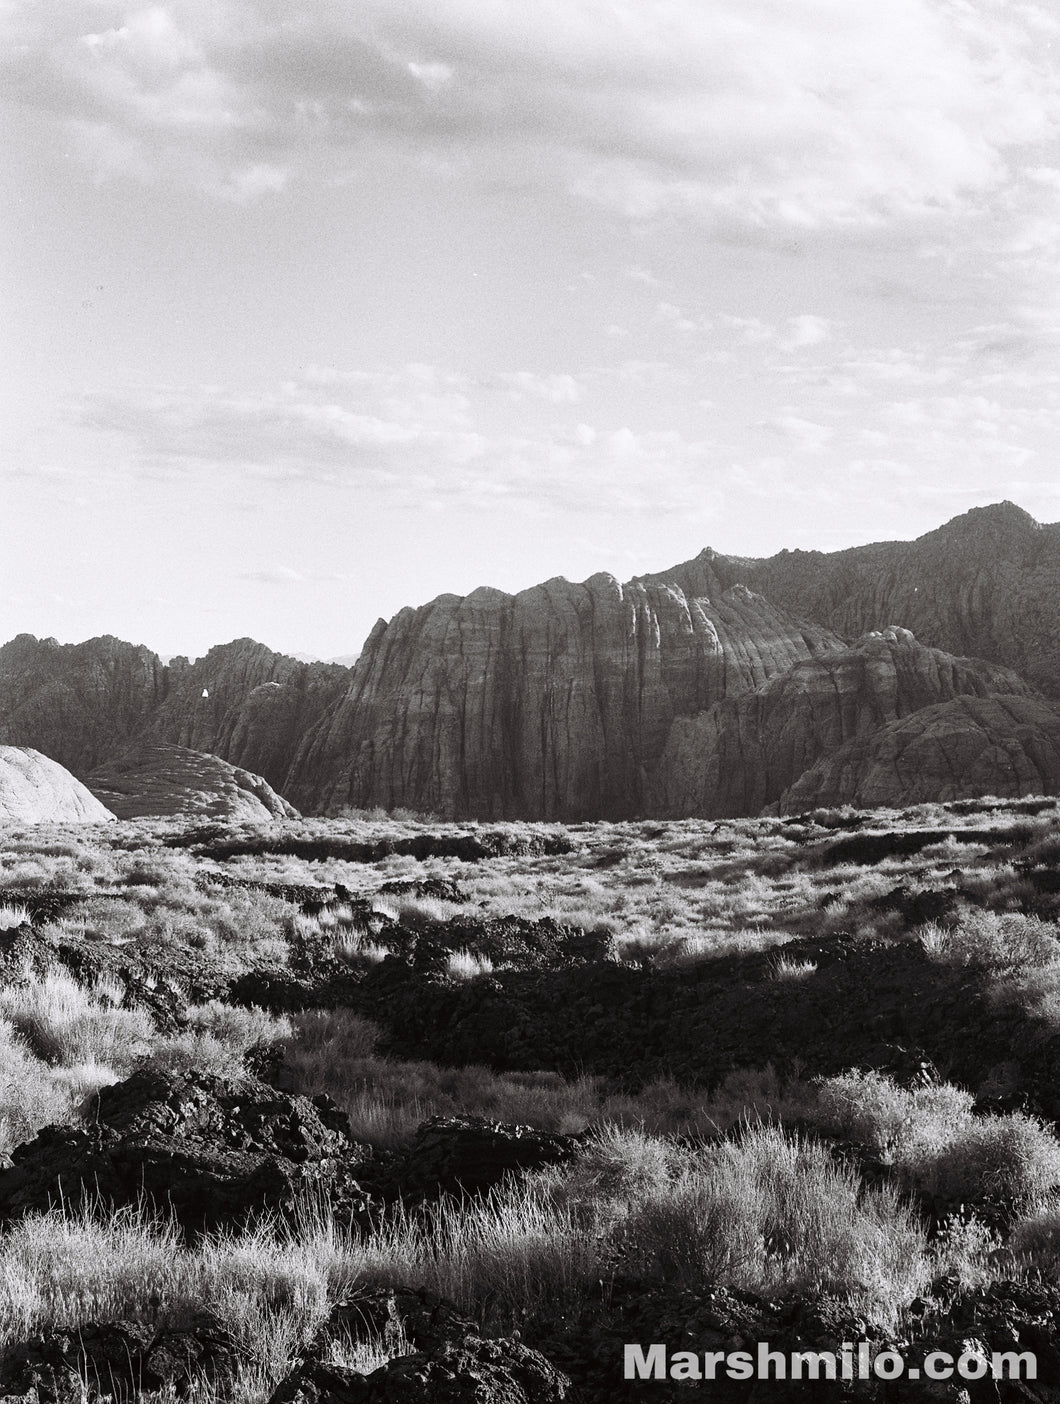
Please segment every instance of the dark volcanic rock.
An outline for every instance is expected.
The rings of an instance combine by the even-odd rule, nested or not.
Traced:
[[[307,1361],[275,1390],[269,1404],[508,1404],[560,1404],[567,1398],[570,1381],[541,1354],[513,1339],[485,1340],[471,1335],[428,1354],[421,1352],[397,1357],[369,1375],[315,1360]]]
[[[253,822],[299,817],[293,807],[279,796],[263,778],[215,756],[174,745],[140,743],[88,774],[87,784],[92,793],[120,819],[176,816],[189,819],[212,818],[232,822]]]
[[[579,1136],[550,1133],[529,1126],[501,1123],[474,1116],[435,1116],[421,1125],[395,1172],[403,1198],[431,1197],[447,1192],[481,1193],[493,1187],[509,1174],[525,1172],[572,1159],[583,1138]]]
[[[450,1302],[426,1290],[403,1287],[365,1287],[352,1292],[333,1306],[314,1343],[314,1352],[321,1353],[336,1340],[344,1344],[373,1343],[389,1350],[407,1346],[425,1352],[434,1351],[453,1341],[477,1332],[477,1325]]]
[[[148,1391],[172,1390],[179,1399],[204,1380],[221,1392],[234,1380],[245,1357],[233,1338],[211,1317],[202,1313],[184,1329],[156,1329],[137,1322],[92,1323],[73,1329],[58,1329],[8,1348],[0,1365],[0,1397],[22,1399],[31,1404],[81,1404],[87,1398],[133,1401]]]
[[[868,738],[854,738],[807,770],[779,799],[781,813],[846,803],[861,807],[898,806],[986,795],[1013,797],[1060,791],[1060,712],[1043,701],[1024,696],[960,697],[925,708],[893,722]]]
[[[31,748],[0,744],[0,821],[30,823],[95,823],[112,821],[115,815],[62,765]]]
[[[86,1126],[45,1128],[34,1140],[14,1150],[12,1167],[0,1173],[0,1219],[12,1219],[63,1200],[68,1206],[90,1195],[115,1205],[134,1204],[143,1196],[163,1210],[172,1210],[184,1228],[196,1230],[237,1222],[264,1210],[289,1211],[306,1191],[325,1195],[348,1218],[364,1212],[368,1200],[353,1176],[353,1163],[368,1153],[350,1140],[346,1118],[327,1097],[308,1098],[283,1094],[252,1077],[227,1080],[208,1075],[178,1075],[145,1070],[96,1094],[94,1119]]]
[[[894,721],[956,696],[987,697],[998,693],[1030,697],[1033,690],[1011,671],[979,660],[959,658],[919,644],[907,629],[892,627],[862,638],[851,648],[800,661],[752,692],[723,700],[702,714],[675,720],[653,780],[652,810],[660,815],[717,817],[756,814],[799,784],[803,773],[848,743],[851,750],[866,749],[880,731]],[[955,794],[934,792],[962,785],[964,774],[939,776],[937,764],[921,776],[922,791],[916,799],[954,798]],[[904,785],[895,779],[891,797],[878,802],[898,805],[916,802],[903,794]],[[836,783],[833,797],[811,802],[836,805],[857,800]],[[962,789],[955,793],[989,792]]]

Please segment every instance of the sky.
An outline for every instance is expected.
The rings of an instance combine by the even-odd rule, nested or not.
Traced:
[[[1010,498],[1045,523],[1060,517],[1060,9],[1044,0],[191,0],[0,0],[0,640],[24,631],[71,642],[106,633],[190,657],[237,636],[320,658],[357,653],[375,620],[447,592],[659,571],[708,547],[747,557],[918,536],[971,507]]]

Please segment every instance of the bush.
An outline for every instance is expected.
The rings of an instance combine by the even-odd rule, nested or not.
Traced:
[[[921,930],[921,942],[929,957],[944,963],[974,966],[990,969],[1018,969],[1048,966],[1060,961],[1060,931],[1055,923],[1016,913],[1000,913],[984,910],[975,910],[966,914],[956,926],[949,928],[928,922]]]
[[[1039,1120],[1021,1113],[978,1118],[958,1130],[950,1143],[917,1166],[917,1180],[926,1190],[952,1202],[1000,1200],[1026,1212],[1060,1183],[1060,1144]]]
[[[779,1127],[753,1127],[738,1140],[709,1145],[679,1178],[649,1197],[623,1224],[626,1266],[687,1286],[715,1283],[768,1295],[827,1292],[856,1299],[867,1311],[885,1321],[894,1323],[903,1304],[923,1288],[931,1273],[924,1230],[892,1188],[863,1190],[856,1172],[833,1161],[825,1145],[785,1134]]]
[[[154,1027],[146,1010],[117,1008],[122,991],[104,981],[86,988],[64,972],[51,972],[43,977],[30,976],[25,985],[0,989],[0,1015],[6,1018],[32,1051],[45,1063],[61,1066],[98,1063],[121,1070],[130,1070],[148,1050]]]
[[[948,1084],[933,1084],[913,1089],[901,1088],[882,1072],[855,1070],[822,1081],[817,1088],[817,1104],[812,1116],[818,1128],[850,1139],[896,1165],[912,1167],[923,1153],[949,1144],[955,1134],[970,1122],[974,1098],[970,1093]]]

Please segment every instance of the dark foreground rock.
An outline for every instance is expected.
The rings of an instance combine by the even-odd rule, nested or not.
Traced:
[[[424,1352],[436,1351],[449,1342],[477,1333],[476,1324],[450,1302],[423,1288],[385,1286],[359,1288],[336,1302],[315,1341],[312,1353],[322,1355],[331,1344],[338,1341],[345,1345],[374,1343],[395,1351],[402,1346]]]
[[[14,1150],[12,1167],[0,1172],[0,1222],[62,1202],[73,1206],[91,1197],[116,1206],[136,1204],[143,1198],[164,1213],[172,1212],[186,1230],[195,1231],[242,1222],[264,1210],[291,1214],[307,1195],[325,1198],[342,1218],[354,1221],[366,1215],[370,1202],[354,1176],[354,1166],[370,1153],[350,1139],[347,1119],[328,1097],[309,1098],[284,1094],[253,1077],[223,1079],[209,1075],[180,1075],[143,1070],[124,1082],[102,1089],[95,1098],[94,1120],[87,1126],[45,1128],[34,1140]]]
[[[545,1356],[514,1339],[485,1340],[475,1336],[447,1343],[431,1353],[417,1352],[395,1358],[368,1375],[311,1358],[278,1386],[269,1404],[516,1404],[561,1404],[568,1396],[570,1381]]]
[[[58,1330],[26,1340],[7,1350],[0,1364],[0,1399],[28,1404],[83,1404],[86,1398],[133,1401],[148,1391],[167,1390],[180,1399],[195,1385],[207,1383],[222,1396],[238,1375],[245,1356],[230,1334],[211,1316],[201,1313],[183,1329],[158,1329],[135,1322],[90,1323],[75,1329]]]
[[[572,1159],[583,1137],[546,1132],[530,1126],[502,1123],[475,1116],[436,1116],[418,1127],[411,1145],[392,1169],[404,1199],[430,1198],[442,1193],[484,1193],[499,1183],[506,1175],[523,1173]]]

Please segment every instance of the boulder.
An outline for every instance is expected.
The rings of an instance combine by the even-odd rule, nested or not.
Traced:
[[[87,1125],[45,1127],[34,1140],[14,1150],[12,1167],[0,1172],[0,1221],[63,1202],[69,1206],[93,1197],[115,1206],[135,1204],[143,1197],[192,1232],[238,1223],[263,1212],[293,1213],[306,1195],[326,1197],[341,1218],[356,1221],[369,1211],[368,1197],[354,1178],[354,1164],[371,1153],[351,1140],[346,1118],[329,1098],[286,1095],[251,1076],[227,1080],[208,1074],[177,1074],[146,1069],[95,1094]]]
[[[90,1323],[73,1329],[57,1329],[16,1344],[5,1352],[0,1369],[0,1397],[32,1404],[84,1404],[84,1398],[130,1402],[139,1399],[144,1392],[166,1390],[179,1399],[204,1382],[220,1390],[233,1382],[245,1356],[233,1338],[211,1315],[200,1313],[184,1329],[156,1328],[137,1322]]]
[[[387,1350],[410,1347],[425,1353],[439,1349],[448,1343],[476,1333],[477,1325],[450,1302],[422,1288],[396,1287],[362,1287],[350,1293],[334,1304],[314,1343],[314,1352],[321,1355],[336,1341],[344,1345],[379,1343]]]
[[[113,821],[115,815],[62,765],[37,751],[26,746],[0,745],[0,822],[41,823],[96,823]]]
[[[423,1123],[417,1130],[397,1172],[403,1197],[433,1197],[441,1193],[483,1193],[498,1184],[506,1175],[524,1173],[574,1158],[583,1137],[546,1132],[529,1126],[508,1124],[467,1115],[434,1117]]]
[[[570,1381],[541,1354],[514,1339],[485,1340],[470,1335],[430,1353],[420,1352],[397,1357],[368,1375],[313,1359],[307,1360],[274,1391],[269,1404],[515,1404],[561,1404],[568,1396]]]

